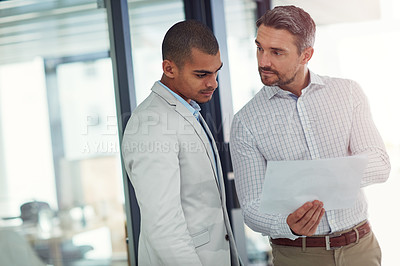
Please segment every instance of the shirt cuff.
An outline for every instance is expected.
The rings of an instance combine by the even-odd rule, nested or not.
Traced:
[[[287,238],[293,240],[294,240],[300,237],[301,236],[295,235],[293,234],[291,230],[286,221],[287,221],[287,216],[279,218],[279,223],[278,221],[279,227],[279,231],[280,231],[282,235],[280,238]]]

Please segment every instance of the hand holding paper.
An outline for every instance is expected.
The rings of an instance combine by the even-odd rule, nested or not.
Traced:
[[[287,217],[287,223],[293,232],[297,234],[297,235],[310,236],[314,235],[321,220],[325,212],[323,208],[323,203],[319,201],[315,200],[315,201],[306,203],[292,213]]]
[[[305,203],[309,201],[318,200],[324,203],[325,210],[344,209],[353,207],[359,192],[361,180],[368,161],[367,156],[351,156],[328,159],[291,161],[268,161],[266,174],[261,197],[260,212],[272,214],[289,214],[293,212]]]

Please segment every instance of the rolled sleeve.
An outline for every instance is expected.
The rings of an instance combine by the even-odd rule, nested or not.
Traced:
[[[368,156],[368,164],[363,176],[360,186],[364,187],[372,184],[385,182],[389,176],[391,166],[390,165],[389,157],[386,151],[384,143],[373,121],[368,102],[366,97],[357,83],[353,82],[352,96],[354,107],[352,128],[350,136],[350,150],[353,155],[358,154],[364,154]]]

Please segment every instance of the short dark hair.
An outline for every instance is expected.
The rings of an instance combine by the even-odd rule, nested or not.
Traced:
[[[257,20],[256,24],[257,28],[261,25],[272,27],[276,29],[283,29],[288,31],[296,37],[296,44],[299,53],[303,52],[307,47],[313,47],[315,39],[315,35],[316,27],[315,23],[311,17],[307,12],[300,8],[292,5],[288,6],[278,6],[273,9],[268,11],[261,17]]]
[[[205,53],[211,55],[216,55],[220,49],[216,38],[210,29],[199,21],[191,20],[186,20],[174,24],[167,32],[162,43],[162,54],[163,60],[171,60],[179,67],[183,66],[184,63],[191,58],[191,54],[192,48],[196,48]]]

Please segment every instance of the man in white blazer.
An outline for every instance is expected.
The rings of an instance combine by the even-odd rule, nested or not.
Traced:
[[[163,74],[161,80],[155,83],[149,96],[134,110],[125,130],[122,144],[123,156],[127,172],[135,190],[141,214],[141,230],[139,240],[139,265],[165,265],[182,266],[195,265],[226,266],[240,264],[226,208],[223,178],[220,161],[215,143],[210,131],[199,112],[200,108],[197,103],[204,103],[210,100],[214,91],[218,87],[217,74],[222,65],[217,41],[211,30],[199,22],[193,21],[183,21],[172,26],[165,35],[162,46],[163,60]]]

